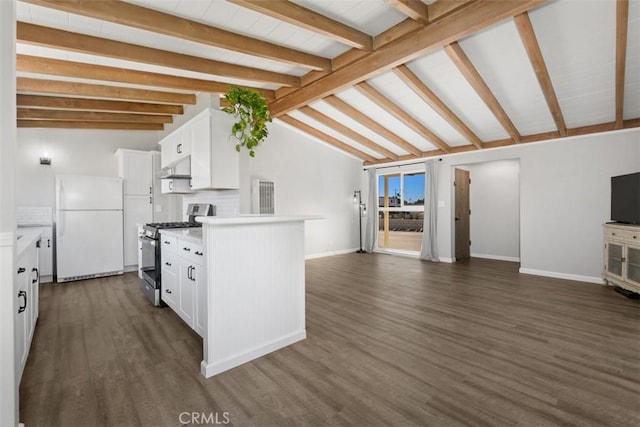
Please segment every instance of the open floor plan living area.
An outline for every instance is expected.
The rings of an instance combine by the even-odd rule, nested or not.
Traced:
[[[640,426],[640,0],[0,0],[0,427],[231,426],[239,427],[430,426]]]

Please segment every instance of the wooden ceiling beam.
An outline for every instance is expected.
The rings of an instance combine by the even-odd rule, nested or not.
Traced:
[[[125,2],[113,0],[25,0],[26,2],[42,6],[136,28],[236,52],[303,67],[314,70],[331,70],[331,64],[330,59],[292,49],[197,22],[148,8]]]
[[[353,140],[391,160],[398,160],[398,155],[348,127],[313,108],[309,106],[305,106],[300,109],[301,112],[315,120],[331,128]]]
[[[410,87],[434,110],[454,128],[472,143],[475,147],[479,149],[483,148],[482,141],[455,113],[432,91],[404,64],[394,69],[395,74],[397,75]]]
[[[405,20],[373,38],[373,48],[376,49],[402,37],[407,35],[421,27],[421,25],[410,19]],[[334,70],[342,68],[350,64],[355,61],[368,55],[367,51],[354,48],[340,55],[332,60]],[[305,86],[323,77],[327,76],[330,72],[322,71],[311,71],[301,77],[301,85]],[[295,88],[284,87],[276,90],[276,98],[280,98],[298,89]]]
[[[333,95],[323,99],[323,100],[334,108],[360,123],[366,127],[379,134],[383,137],[414,156],[421,156],[422,152],[416,147],[367,116],[341,99]]]
[[[295,76],[217,61],[210,59],[183,54],[92,36],[21,22],[17,22],[16,36],[18,43],[22,43],[118,59],[201,73],[256,82],[295,87],[300,85],[300,78]]]
[[[259,0],[230,0],[230,2],[271,17],[322,35],[358,49],[371,50],[373,42],[372,37],[367,34],[306,8],[291,2],[284,0],[273,0],[269,1]]]
[[[429,22],[434,23],[448,15],[473,2],[477,0],[439,0],[427,5],[428,11]]]
[[[339,69],[270,103],[270,108],[273,118],[278,116],[356,84],[460,39],[543,3],[546,0],[513,0],[509,1],[490,1],[474,2],[442,18],[437,25],[428,25],[418,29],[409,36],[402,37]]]
[[[161,102],[180,104],[196,104],[196,96],[191,94],[159,91],[113,86],[54,80],[40,79],[24,77],[17,77],[17,91],[22,92],[47,93],[106,98]],[[25,66],[25,60],[21,65]]]
[[[87,111],[59,110],[33,108],[17,108],[17,118],[20,120],[45,120],[68,121],[89,121],[108,122],[131,123],[172,123],[174,119],[170,115],[155,115],[124,113],[103,112]]]
[[[561,136],[567,136],[567,129],[560,106],[540,48],[532,25],[527,12],[514,16],[515,23],[542,90],[546,100],[549,109],[554,119],[557,128]]]
[[[17,120],[17,128],[48,128],[71,129],[93,129],[116,130],[135,130],[158,131],[165,129],[163,124],[147,123],[129,123],[107,122],[83,121],[67,121],[45,120]]]
[[[174,105],[134,102],[81,98],[33,95],[18,94],[16,99],[18,107],[48,108],[60,110],[105,111],[135,113],[180,115],[184,113],[184,108],[180,105]]]
[[[621,129],[623,125],[624,95],[626,60],[628,26],[629,0],[618,0],[616,3],[616,39],[615,96],[615,117],[616,129]]]
[[[421,24],[425,25],[429,23],[428,6],[420,0],[385,0],[386,3],[392,6],[408,17]]]
[[[382,108],[391,114],[407,126],[420,135],[432,144],[446,153],[450,152],[451,148],[440,138],[412,116],[394,103],[366,82],[361,82],[356,87],[360,92]]]
[[[308,125],[307,124],[288,115],[284,115],[277,118],[281,121],[322,141],[339,149],[349,153],[358,158],[364,161],[376,161],[377,159],[335,138]]]
[[[456,41],[443,48],[449,57],[479,96],[491,111],[499,122],[514,141],[516,143],[522,142],[522,137],[504,109],[461,47]]]
[[[594,125],[590,125],[567,129],[567,136],[575,136],[592,134],[615,131],[618,128],[616,122],[609,122]],[[522,136],[522,143],[528,143],[539,142],[562,138],[558,131],[552,131]],[[514,145],[513,139],[500,139],[502,140],[489,141],[484,143],[485,149],[489,149]],[[640,128],[640,118],[623,120],[622,129]],[[475,150],[475,146],[467,145],[468,146],[452,147],[452,153],[457,153]],[[440,149],[428,152],[424,152],[420,157],[425,158],[445,155]],[[378,159],[374,161],[365,161],[364,166],[390,163],[391,161],[384,159]],[[399,161],[407,160],[411,160],[410,156],[400,156]]]
[[[16,62],[16,68],[18,72],[24,72],[96,80],[109,81],[146,86],[170,88],[174,89],[223,94],[227,92],[231,85],[227,83],[198,79],[113,67],[61,60],[48,58],[23,55],[18,54]],[[273,99],[274,91],[256,89],[268,99]]]

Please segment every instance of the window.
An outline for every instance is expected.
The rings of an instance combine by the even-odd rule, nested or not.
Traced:
[[[419,252],[421,248],[424,214],[425,172],[416,172],[406,173],[402,172],[378,176],[378,228],[379,232],[378,239],[378,247],[383,249],[415,252]]]

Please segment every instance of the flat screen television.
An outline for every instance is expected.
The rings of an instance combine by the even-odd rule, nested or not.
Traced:
[[[617,222],[633,224],[640,224],[640,172],[630,174],[612,177],[611,180],[611,220]]]

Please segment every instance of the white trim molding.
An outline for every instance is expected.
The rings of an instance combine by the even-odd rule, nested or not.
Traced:
[[[499,255],[485,254],[475,253],[471,253],[471,257],[474,258],[479,258],[495,260],[514,262],[520,262],[520,258],[518,257],[512,257]]]
[[[349,249],[335,251],[332,251],[320,253],[305,255],[305,260],[309,260],[313,259],[326,257],[346,254],[353,253],[354,253],[360,248],[353,248]]]
[[[525,268],[520,268],[518,273],[540,276],[563,279],[596,284],[604,285],[604,280],[600,277],[587,276],[570,274],[566,273],[555,272],[540,270]]]

